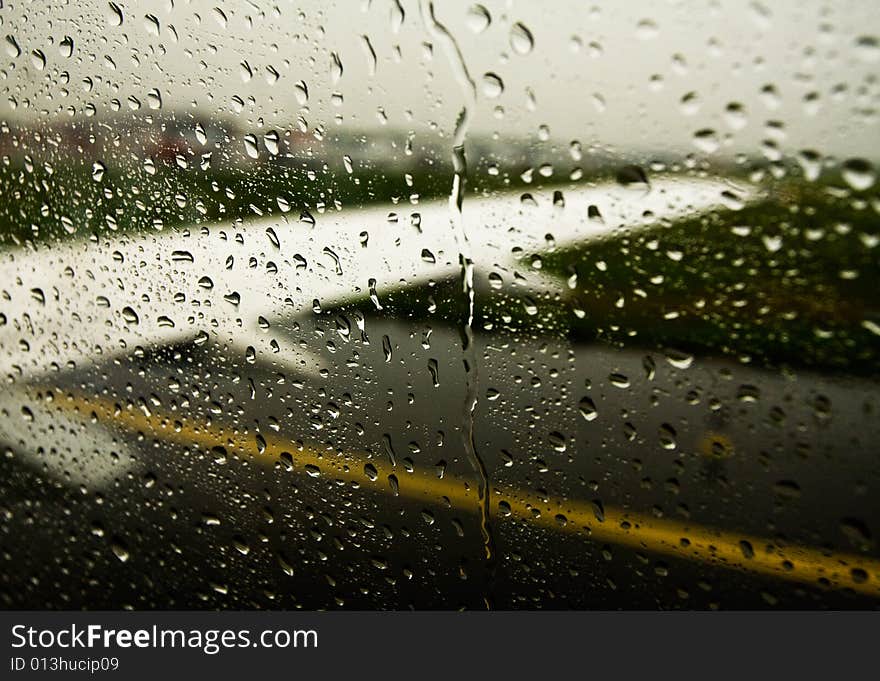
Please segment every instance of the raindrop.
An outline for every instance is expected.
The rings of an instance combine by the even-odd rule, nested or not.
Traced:
[[[133,308],[127,306],[122,309],[122,316],[124,320],[127,324],[133,325],[137,325],[139,322],[139,318],[137,314]]]
[[[638,184],[648,185],[649,183],[646,173],[641,167],[634,165],[626,165],[617,171],[616,176],[616,181],[623,186],[628,186]]]
[[[583,397],[580,401],[578,406],[581,416],[588,422],[595,420],[598,416],[598,412],[594,402],[590,397]]]
[[[549,434],[548,439],[554,450],[561,453],[566,451],[566,447],[567,439],[565,435],[557,431],[554,431]]]
[[[239,66],[240,66],[240,75],[243,82],[249,82],[253,76],[253,72],[252,68],[247,61],[242,61]]]
[[[337,53],[334,51],[331,55],[331,76],[333,83],[337,83],[341,78],[343,74],[343,66],[341,61]]]
[[[263,138],[264,144],[267,150],[271,155],[276,156],[278,155],[280,150],[279,146],[280,140],[280,136],[278,132],[273,130],[266,133]]]
[[[193,254],[189,251],[185,250],[173,250],[171,257],[172,261],[177,262],[194,262],[194,258]]]
[[[622,389],[626,389],[630,387],[630,382],[629,378],[625,375],[621,373],[613,373],[609,375],[609,380],[611,384],[618,388]]]
[[[659,428],[659,441],[662,448],[671,450],[676,448],[676,437],[677,435],[675,430],[669,423],[663,423]]]
[[[655,38],[659,34],[659,29],[656,23],[650,19],[643,19],[638,22],[636,29],[636,34],[639,39],[646,40]]]
[[[366,58],[368,71],[368,76],[375,76],[377,68],[377,56],[369,38],[367,35],[362,35],[361,38],[363,50]]]
[[[401,0],[393,0],[391,7],[390,15],[391,23],[391,28],[393,33],[398,33],[405,19],[405,12],[399,1]]]
[[[215,20],[221,28],[226,29],[228,21],[227,16],[222,9],[218,7],[213,7],[212,14]]]
[[[307,84],[303,80],[299,80],[294,86],[294,91],[298,102],[300,106],[304,106],[308,103],[309,95]]]
[[[683,352],[675,350],[668,350],[666,353],[666,359],[669,364],[674,367],[682,370],[690,368],[693,363],[694,359],[693,355]]]
[[[521,23],[517,22],[511,26],[509,38],[510,45],[514,52],[521,55],[525,55],[531,52],[534,46],[534,39],[531,33],[527,27]]]
[[[880,41],[874,36],[863,35],[856,38],[855,42],[857,54],[862,61],[871,63],[880,61]]]
[[[700,108],[700,100],[698,94],[695,92],[691,91],[682,96],[680,100],[680,105],[682,113],[689,116],[697,113]]]
[[[106,168],[102,162],[97,161],[93,163],[92,170],[92,177],[94,181],[99,182],[101,181],[104,175]]]
[[[162,105],[162,101],[161,94],[158,89],[154,88],[147,93],[147,102],[150,109],[156,110],[161,109]]]
[[[130,559],[130,552],[122,540],[118,538],[114,538],[111,542],[111,549],[113,554],[120,562],[125,563]]]
[[[59,46],[60,51],[63,57],[69,58],[73,55],[74,49],[74,43],[73,39],[69,36],[65,36],[61,41]]]
[[[252,134],[246,134],[244,137],[244,144],[246,152],[249,157],[253,159],[257,159],[259,157],[259,153],[256,136]]]
[[[503,82],[499,76],[490,72],[483,75],[482,90],[486,97],[492,99],[500,97],[504,90],[504,86]]]
[[[37,49],[32,51],[32,63],[37,70],[44,70],[47,61],[44,53],[41,50]]]
[[[796,158],[804,174],[805,179],[812,182],[817,180],[821,174],[822,166],[822,157],[817,151],[809,149],[804,149],[799,152]]]
[[[147,14],[144,18],[144,27],[147,33],[157,37],[160,35],[160,24],[159,19],[155,16],[151,14]]]
[[[735,130],[739,130],[745,127],[748,121],[746,111],[744,106],[737,102],[731,102],[726,106],[724,117],[726,122],[729,127]]]
[[[695,132],[692,139],[695,146],[706,154],[711,154],[718,150],[720,143],[718,136],[715,130],[708,128],[704,128]]]
[[[475,33],[481,33],[487,29],[491,23],[491,16],[489,12],[483,5],[476,4],[471,6],[466,15],[466,22],[469,29]]]
[[[6,51],[9,56],[13,58],[16,58],[21,55],[21,49],[18,44],[15,38],[11,35],[6,35]]]
[[[108,20],[112,26],[121,26],[124,20],[123,12],[119,5],[114,2],[108,2],[108,9],[107,16]]]
[[[873,165],[865,159],[859,158],[852,158],[845,161],[842,165],[841,169],[843,177],[847,184],[853,189],[857,191],[863,191],[872,187],[876,180],[876,174]]]

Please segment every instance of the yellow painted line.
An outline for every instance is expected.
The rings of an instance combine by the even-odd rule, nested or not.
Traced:
[[[569,500],[547,502],[530,491],[492,487],[492,517],[525,521],[530,525],[580,534],[596,541],[810,585],[836,589],[847,588],[864,595],[880,598],[880,561],[859,555],[832,552],[796,545],[785,545],[779,541],[606,507],[600,520],[592,504]],[[294,470],[304,472],[319,470],[322,477],[358,484],[364,490],[396,494],[411,501],[432,505],[447,504],[468,512],[478,512],[478,490],[475,482],[418,471],[407,473],[402,466],[392,467],[386,460],[360,452],[340,453],[299,446],[270,433],[261,433],[266,445],[260,453],[255,433],[226,428],[208,420],[195,425],[184,415],[158,414],[131,404],[121,406],[103,398],[88,398],[55,390],[52,394],[53,402],[62,410],[93,419],[106,426],[121,428],[189,447],[195,445],[208,449],[222,445],[230,456],[252,459],[273,466],[284,465],[282,453],[291,454]],[[379,477],[370,481],[363,468],[367,463],[375,467]],[[388,477],[393,475],[398,481],[394,487]]]

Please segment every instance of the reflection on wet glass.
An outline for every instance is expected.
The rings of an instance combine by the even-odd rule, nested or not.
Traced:
[[[0,397],[2,603],[5,607],[356,608],[871,608],[880,596],[877,427],[880,318],[878,303],[878,20],[869,3],[724,3],[711,9],[647,3],[605,5],[379,0],[357,3],[96,2],[5,3],[0,109],[0,363],[5,389]]]

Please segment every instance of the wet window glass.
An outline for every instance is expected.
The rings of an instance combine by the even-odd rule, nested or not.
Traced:
[[[880,17],[870,2],[516,2],[117,0],[84,2],[4,0],[0,13],[0,598],[4,608],[527,608],[875,608],[880,597],[880,418],[880,192]]]

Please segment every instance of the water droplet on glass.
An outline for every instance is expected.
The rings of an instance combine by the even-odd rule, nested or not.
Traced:
[[[598,412],[594,402],[590,397],[583,397],[580,401],[578,407],[581,415],[587,422],[595,420],[598,416]]]
[[[122,316],[124,320],[127,324],[133,325],[137,325],[139,322],[139,318],[137,314],[133,308],[129,306],[125,306],[122,310]]]
[[[331,55],[331,67],[330,67],[332,82],[337,83],[341,78],[343,74],[343,65],[337,53],[333,52]]]
[[[872,63],[880,61],[880,40],[875,36],[862,35],[857,37],[855,41],[856,52],[859,58],[865,62]]]
[[[249,157],[253,159],[258,159],[259,153],[256,136],[252,134],[246,134],[243,139],[246,152]]]
[[[684,370],[689,368],[692,366],[694,359],[693,355],[683,352],[675,350],[668,350],[666,353],[666,361],[672,366],[678,369]]]
[[[642,40],[649,40],[654,38],[659,34],[659,29],[656,23],[650,19],[642,19],[637,23],[636,32],[637,37]]]
[[[12,58],[16,58],[21,55],[21,49],[18,44],[15,38],[11,35],[7,35],[5,39],[6,49],[6,53]]]
[[[62,56],[66,58],[70,58],[73,54],[74,50],[74,43],[73,38],[69,36],[65,36],[59,43],[59,49]]]
[[[483,75],[482,89],[483,93],[489,98],[491,99],[500,97],[504,90],[504,86],[503,82],[499,76],[490,72]]]
[[[619,169],[615,176],[616,181],[623,186],[639,185],[640,184],[645,185],[649,184],[647,176],[645,172],[641,167],[633,165],[626,165]]]
[[[841,170],[843,178],[850,187],[857,191],[863,191],[872,187],[876,180],[876,173],[872,164],[867,160],[860,158],[852,158],[845,161],[842,165]]]
[[[120,562],[125,563],[130,559],[130,551],[121,539],[117,538],[114,538],[111,543],[111,549],[113,554]]]
[[[240,75],[243,82],[247,83],[252,79],[253,75],[253,71],[251,66],[247,61],[243,61],[239,64],[240,70]]]
[[[161,109],[162,105],[162,101],[161,94],[158,89],[154,88],[147,93],[147,102],[150,109],[156,110]]]
[[[475,4],[468,9],[466,17],[466,22],[469,29],[475,33],[481,33],[487,29],[491,23],[491,16],[489,12],[483,5]]]
[[[108,2],[108,10],[106,14],[109,23],[113,26],[121,26],[124,20],[123,11],[120,6],[113,2]]]
[[[32,63],[37,70],[43,70],[45,67],[47,62],[45,54],[41,50],[37,49],[32,51],[31,58]]]
[[[724,117],[725,121],[730,128],[735,130],[739,130],[743,128],[747,125],[748,119],[746,109],[741,103],[735,102],[730,102],[726,107]]]
[[[226,29],[228,21],[227,16],[223,10],[219,7],[214,7],[212,11],[212,15],[217,23],[221,28]]]
[[[711,154],[718,150],[720,146],[720,142],[717,134],[715,130],[708,128],[704,128],[695,132],[692,139],[695,146],[706,154]]]
[[[630,382],[627,376],[623,374],[619,373],[613,373],[609,375],[609,380],[611,384],[618,388],[622,389],[626,389],[630,387]]]
[[[439,367],[438,363],[436,359],[432,358],[428,360],[428,368],[432,381],[433,387],[439,387]]]
[[[298,102],[300,106],[305,106],[309,99],[309,94],[307,84],[303,80],[299,80],[294,86],[294,91]]]
[[[157,38],[160,34],[160,24],[159,20],[155,15],[147,14],[144,18],[144,28],[147,33]]]
[[[525,55],[532,51],[534,44],[534,39],[532,34],[526,26],[518,22],[511,26],[509,38],[511,48],[518,54]]]
[[[267,150],[271,155],[276,156],[280,153],[280,134],[276,131],[273,130],[266,133],[263,138],[264,144]]]

